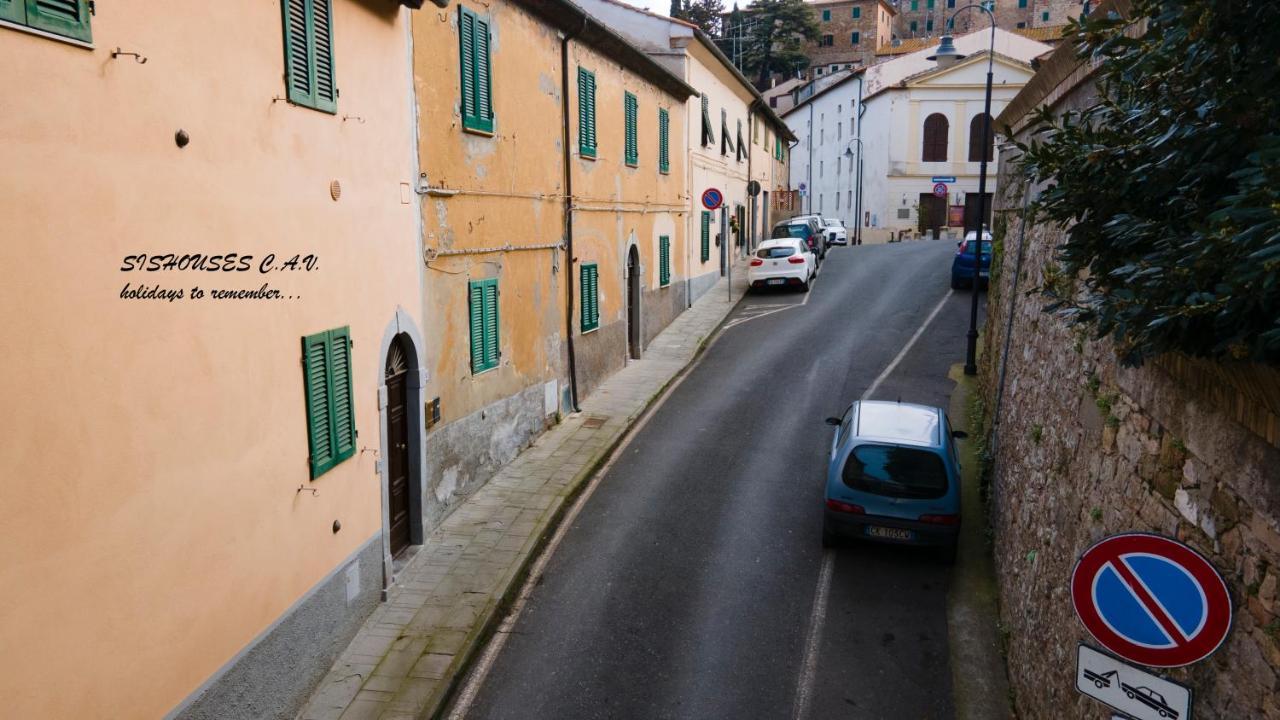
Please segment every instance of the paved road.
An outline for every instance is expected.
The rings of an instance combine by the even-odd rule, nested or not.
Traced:
[[[807,691],[807,718],[947,718],[953,716],[945,603],[950,571],[930,556],[896,548],[860,544],[831,551],[829,594],[812,673],[802,672],[824,553],[820,545],[822,482],[831,431],[823,422],[863,394],[948,293],[950,242],[852,247],[832,250],[812,293],[751,295],[735,310],[724,333],[618,458],[568,530],[466,716],[475,720],[501,719],[656,718],[794,718],[800,685]],[[970,293],[952,294],[914,347],[872,396],[946,406],[951,389],[946,370],[962,359]]]

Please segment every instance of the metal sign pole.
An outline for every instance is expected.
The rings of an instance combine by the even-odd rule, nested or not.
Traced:
[[[726,204],[722,204],[720,208],[720,223],[722,252],[724,252],[727,282],[728,300],[732,301],[732,269],[733,255],[730,249],[730,243],[731,241],[728,224],[728,209]]]

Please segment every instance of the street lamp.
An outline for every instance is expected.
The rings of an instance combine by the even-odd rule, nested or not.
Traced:
[[[971,376],[977,374],[976,358],[978,299],[980,276],[980,258],[986,210],[986,189],[988,165],[988,154],[991,150],[991,110],[994,49],[997,25],[993,13],[985,5],[969,4],[956,10],[945,25],[950,28],[959,14],[968,10],[976,9],[986,14],[991,22],[991,37],[987,72],[982,134],[983,145],[980,168],[979,189],[979,201],[976,216],[975,240],[973,244],[973,271],[970,316],[964,373]],[[949,68],[966,57],[955,46],[953,36],[948,33],[942,37],[938,48],[928,59],[936,62],[940,68]]]
[[[850,175],[854,172],[853,160],[854,154],[852,148],[853,143],[858,143],[858,165],[857,182],[858,186],[856,192],[858,202],[856,206],[850,203],[850,209],[854,210],[853,218],[854,222],[852,229],[855,237],[849,238],[850,244],[861,244],[861,201],[862,197],[861,176],[861,169],[863,154],[863,141],[856,137],[850,139],[850,144],[846,147],[844,155],[850,159]]]

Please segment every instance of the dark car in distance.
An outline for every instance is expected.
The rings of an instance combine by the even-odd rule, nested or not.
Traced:
[[[777,223],[773,228],[770,235],[771,239],[794,238],[803,240],[815,256],[819,265],[825,257],[826,251],[826,244],[824,240],[824,228],[820,221],[814,216],[804,216]]]
[[[972,287],[974,272],[974,249],[972,245],[976,236],[976,232],[970,231],[957,246],[957,251],[953,259],[951,271],[951,288],[956,289]],[[984,231],[979,256],[979,282],[984,285],[988,281],[990,268],[992,236],[989,231]]]

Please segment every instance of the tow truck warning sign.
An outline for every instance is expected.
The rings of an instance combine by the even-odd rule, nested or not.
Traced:
[[[1190,717],[1191,699],[1190,689],[1131,666],[1113,657],[1082,644],[1079,646],[1075,686],[1079,692],[1102,702],[1136,720],[1186,720]]]

